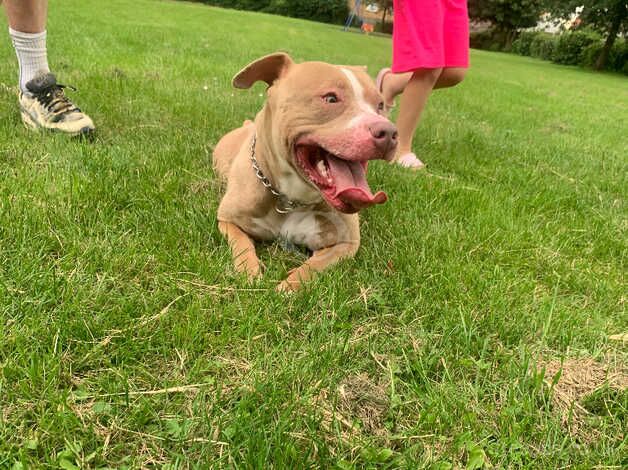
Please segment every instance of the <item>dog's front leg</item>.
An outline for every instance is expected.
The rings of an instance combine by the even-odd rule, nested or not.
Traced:
[[[253,240],[235,224],[219,220],[218,225],[220,231],[227,240],[231,249],[235,267],[238,272],[244,272],[250,280],[254,279],[260,275],[260,262],[256,254]]]
[[[290,271],[289,276],[277,286],[277,290],[281,292],[288,292],[298,290],[302,284],[310,280],[315,276],[317,272],[321,272],[342,259],[353,257],[359,248],[359,242],[349,242],[341,243],[315,251],[311,257],[301,266]]]

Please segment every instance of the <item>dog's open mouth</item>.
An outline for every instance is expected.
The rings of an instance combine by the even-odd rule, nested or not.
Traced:
[[[354,213],[370,205],[384,203],[387,199],[386,193],[380,191],[373,195],[366,179],[367,160],[360,161],[348,160],[332,154],[320,146],[313,144],[300,144],[295,147],[296,160],[301,169],[307,177],[319,190],[328,203],[337,210],[346,213]]]

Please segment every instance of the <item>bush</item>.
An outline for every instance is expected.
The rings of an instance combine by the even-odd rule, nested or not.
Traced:
[[[530,56],[546,60],[552,60],[558,39],[553,35],[546,33],[538,33],[531,42],[529,50],[530,50]]]
[[[308,19],[314,21],[342,24],[346,19],[349,12],[347,0],[196,0],[198,1],[220,7],[254,11],[259,11],[286,16]]]
[[[322,22],[342,24],[346,19],[349,13],[347,0],[271,0],[269,6],[263,10],[270,13]]]
[[[612,64],[612,68],[608,69],[615,71],[623,73],[628,75],[628,40],[625,39],[616,43],[611,50],[609,58],[609,62],[607,66]]]
[[[555,62],[559,64],[576,65],[593,68],[602,50],[604,42],[599,34],[592,30],[582,29],[578,31],[565,33],[559,36],[539,31],[522,31],[512,43],[511,52],[521,55],[533,57]],[[507,35],[494,29],[471,33],[470,38],[470,44],[472,48],[493,51],[506,51]],[[609,53],[605,70],[619,72],[628,75],[628,41],[624,39],[618,39]]]
[[[589,68],[593,68],[602,50],[603,46],[603,42],[599,42],[593,43],[588,46],[582,51],[581,56],[581,60],[580,65]]]
[[[271,0],[196,0],[201,3],[205,3],[220,7],[236,9],[243,10],[260,11],[266,8],[271,4]]]
[[[376,31],[386,34],[392,35],[393,29],[393,23],[387,22],[383,25],[381,21],[377,23],[377,26]]]
[[[611,71],[623,73],[628,75],[628,41],[624,40],[617,40],[617,41],[610,50],[605,69]],[[604,41],[598,41],[591,44],[584,49],[581,54],[581,60],[580,65],[587,67],[593,68],[604,46]]]
[[[485,31],[473,32],[470,35],[470,47],[476,49],[488,49],[493,42],[493,33],[490,29]]]
[[[493,29],[483,31],[470,33],[470,47],[477,49],[496,51],[503,51],[507,42],[506,33]]]
[[[583,51],[589,46],[597,42],[601,39],[599,35],[595,33],[582,31],[576,31],[578,32],[565,33],[560,36],[555,48],[552,59],[555,63],[569,65],[577,65],[581,64]]]
[[[535,31],[532,32],[526,31],[521,33],[515,41],[513,41],[512,48],[512,52],[520,55],[527,56],[531,56],[530,49],[533,40],[540,34]]]

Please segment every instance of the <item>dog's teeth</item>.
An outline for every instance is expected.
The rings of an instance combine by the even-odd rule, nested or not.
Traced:
[[[328,174],[326,165],[324,161],[323,160],[319,160],[316,165],[317,170],[321,175],[329,180],[330,179]]]

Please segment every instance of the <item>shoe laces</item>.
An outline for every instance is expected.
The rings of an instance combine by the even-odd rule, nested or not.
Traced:
[[[80,110],[65,94],[64,89],[68,88],[74,91],[78,90],[72,86],[55,83],[42,89],[33,95],[51,114],[58,115],[66,114]]]

